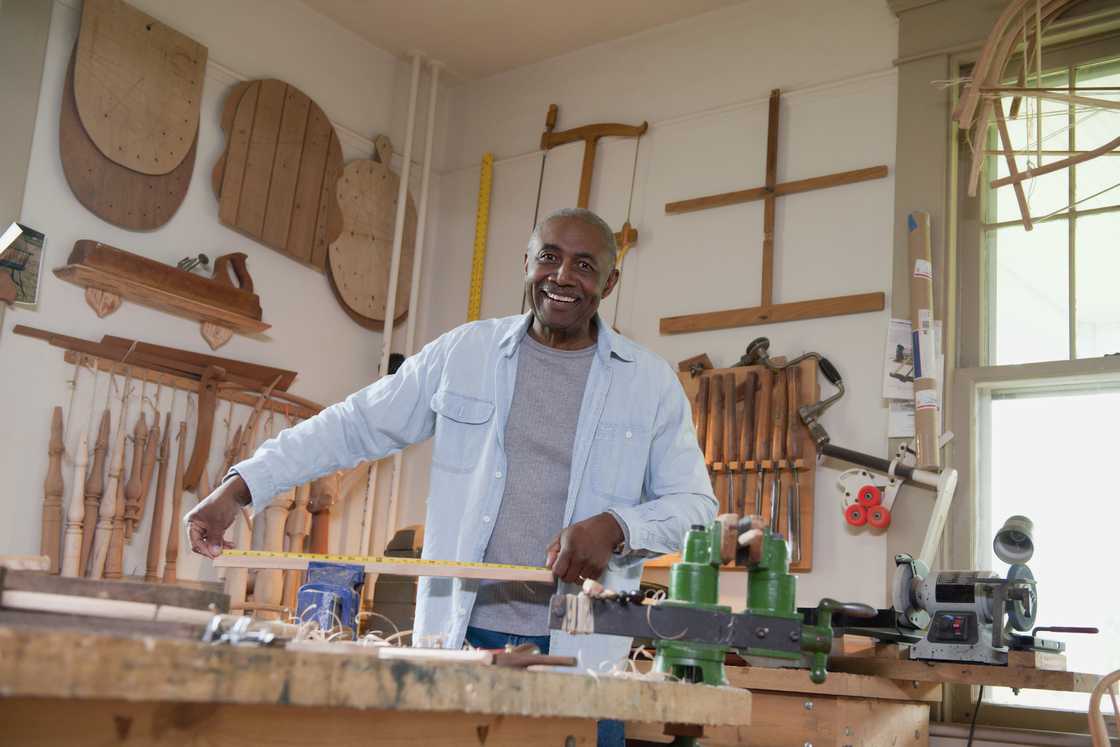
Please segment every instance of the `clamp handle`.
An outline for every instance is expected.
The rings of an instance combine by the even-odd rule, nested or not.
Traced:
[[[817,684],[823,683],[827,675],[827,662],[833,635],[831,623],[833,613],[843,613],[852,617],[867,618],[875,617],[877,611],[865,603],[842,602],[829,598],[824,598],[818,603],[817,624],[812,626],[802,626],[802,649],[811,652],[810,680]]]

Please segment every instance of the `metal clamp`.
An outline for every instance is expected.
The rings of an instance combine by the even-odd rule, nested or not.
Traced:
[[[266,646],[272,644],[276,639],[276,635],[268,630],[249,630],[254,621],[250,616],[241,616],[223,632],[222,628],[224,620],[224,615],[214,615],[204,632],[202,640],[213,645],[225,644],[247,646],[245,645]]]

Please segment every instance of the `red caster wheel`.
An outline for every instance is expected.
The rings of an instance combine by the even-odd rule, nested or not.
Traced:
[[[844,511],[845,519],[849,525],[856,527],[862,526],[866,524],[868,520],[867,509],[858,503],[854,503],[847,506]]]
[[[891,515],[889,510],[882,506],[875,506],[868,511],[867,521],[872,527],[880,529],[885,529],[889,527],[891,520]]]
[[[858,491],[855,498],[856,502],[865,507],[877,506],[881,504],[882,496],[880,489],[873,485],[869,484],[861,487]]]

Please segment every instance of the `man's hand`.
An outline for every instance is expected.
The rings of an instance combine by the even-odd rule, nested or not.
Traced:
[[[192,551],[212,560],[221,554],[222,549],[231,549],[233,544],[224,540],[223,536],[227,528],[232,525],[241,507],[248,504],[251,499],[247,485],[240,476],[235,475],[222,484],[184,516],[184,521],[187,526]]]
[[[546,566],[553,570],[554,575],[564,581],[574,583],[587,579],[598,579],[606,568],[613,550],[624,540],[623,530],[613,515],[605,512],[565,528],[548,546]]]

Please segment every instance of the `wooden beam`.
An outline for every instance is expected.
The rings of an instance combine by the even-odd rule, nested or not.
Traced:
[[[1089,693],[1100,679],[1099,675],[1075,672],[1046,670],[1026,667],[945,663],[901,659],[895,660],[869,656],[830,657],[829,664],[830,675],[832,671],[861,674],[920,682],[956,683],[974,685],[1000,686]]]
[[[1011,176],[1017,177],[1019,173],[1015,155],[1006,152],[1011,150],[1013,146],[1007,126],[1002,101],[997,99],[994,103],[995,117],[1000,138],[1002,145],[1005,150],[1005,160]],[[1030,211],[1021,182],[1017,181],[1012,184],[1025,230],[1029,231],[1033,229],[1033,223],[1030,215]]]
[[[881,292],[867,293],[805,301],[661,318],[660,325],[660,334],[677,334],[800,320],[878,311],[885,309],[885,294]]]
[[[870,167],[788,182],[775,185],[772,194],[777,197],[825,188],[844,185],[885,178],[888,172],[888,167],[884,165]],[[771,193],[764,187],[693,198],[665,204],[666,214],[678,214],[750,202],[766,198]]]
[[[991,182],[991,187],[996,188],[1067,168],[1071,166],[1094,158],[1120,147],[1120,135],[1112,140],[1097,148],[1079,153],[1062,160],[1028,169],[1013,176],[1002,177]]]
[[[225,552],[213,561],[215,568],[277,569],[284,570],[306,570],[311,561],[343,563],[361,565],[366,573],[386,573],[405,576],[439,577],[553,583],[554,577],[550,569],[524,566],[505,566],[496,564],[372,556],[281,554],[258,551],[239,550],[234,553]]]
[[[774,192],[776,186],[778,141],[780,108],[780,89],[772,89],[770,96],[769,103],[765,176],[765,188],[767,193],[764,200],[763,241],[761,289],[762,306],[771,306],[773,302],[774,241],[776,198]]]

